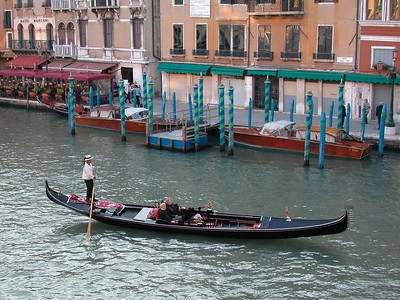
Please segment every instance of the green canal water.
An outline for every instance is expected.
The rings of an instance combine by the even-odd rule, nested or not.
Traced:
[[[0,299],[244,299],[397,299],[400,292],[399,234],[400,222],[400,154],[387,152],[382,159],[374,152],[364,161],[326,159],[323,171],[317,168],[317,157],[311,157],[310,167],[303,167],[303,155],[263,151],[235,147],[233,157],[214,146],[200,152],[185,154],[146,148],[143,135],[127,134],[127,142],[121,142],[120,133],[77,127],[75,137],[68,134],[66,118],[48,112],[0,107],[0,208],[1,212]],[[121,202],[151,204],[169,195],[182,206],[197,206],[212,200],[215,210],[282,216],[287,205],[292,218],[330,218],[342,215],[346,199],[353,198],[354,205],[348,230],[341,234],[288,240],[256,241],[208,238],[155,233],[109,226],[92,222],[92,240],[89,246],[84,243],[88,219],[47,200],[43,181],[49,180],[50,185],[64,192],[84,194],[85,188],[81,176],[82,159],[85,154],[92,154],[97,168],[96,197]]]

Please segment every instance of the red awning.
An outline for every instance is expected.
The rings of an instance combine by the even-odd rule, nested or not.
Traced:
[[[6,69],[4,70],[0,70],[0,75],[3,76],[15,76],[32,77],[30,78],[36,77],[35,75],[39,72],[35,70],[31,70],[13,69]]]
[[[104,71],[117,65],[116,63],[109,63],[91,62],[81,61],[77,61],[63,68],[64,71],[79,72],[89,72],[100,73]]]
[[[64,67],[65,67],[73,63],[74,63],[75,60],[71,59],[55,59],[55,60],[47,64],[47,69],[50,70],[62,71]],[[43,66],[42,69],[45,69],[45,66]]]
[[[37,78],[50,78],[62,80],[68,80],[71,75],[74,80],[83,81],[89,81],[105,79],[113,79],[115,75],[107,74],[103,74],[88,72],[81,72],[83,73],[77,72],[55,71],[51,71],[47,72],[43,71],[40,71],[35,74],[36,79]]]
[[[44,58],[40,56],[18,56],[13,59],[6,62],[5,66],[9,68],[17,68],[34,69],[38,69],[39,66],[45,62]]]

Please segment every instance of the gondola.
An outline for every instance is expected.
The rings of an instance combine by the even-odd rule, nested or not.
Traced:
[[[68,117],[68,105],[61,103],[49,100],[45,100],[39,97],[36,97],[37,101],[43,105],[49,110],[55,112],[60,115],[63,116]],[[83,107],[83,105],[79,105],[81,106],[75,106],[74,111],[75,116],[77,116],[86,112],[87,112],[88,109]]]
[[[343,232],[347,229],[348,220],[348,216],[347,212],[337,218],[316,220],[296,219],[292,219],[288,216],[284,218],[260,215],[237,214],[220,212],[200,208],[181,208],[180,214],[182,215],[184,222],[178,223],[173,223],[151,219],[149,213],[153,211],[154,207],[149,206],[117,203],[108,201],[98,201],[94,207],[92,218],[103,223],[132,228],[151,230],[163,233],[176,233],[231,238],[258,239],[283,239],[335,234]],[[89,216],[90,210],[90,203],[86,199],[75,194],[65,194],[50,188],[46,179],[45,185],[46,187],[46,193],[49,199],[54,202],[86,216]]]

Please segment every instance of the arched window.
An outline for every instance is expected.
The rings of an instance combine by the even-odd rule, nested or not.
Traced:
[[[35,49],[35,28],[33,24],[30,24],[28,28],[29,34],[29,47],[27,48],[31,49]]]
[[[19,24],[17,29],[18,31],[18,39],[20,46],[18,47],[21,47],[23,43],[24,36],[23,35],[23,25],[21,24]]]
[[[143,26],[143,18],[141,18],[140,11],[139,9],[133,9],[131,15],[131,21],[132,31],[131,29],[132,35],[132,45],[134,49],[141,49],[142,47]]]
[[[74,24],[70,22],[67,26],[67,44],[70,45],[75,45],[75,29]]]
[[[79,35],[79,46],[82,47],[87,47],[87,27],[88,21],[86,15],[80,13],[78,21]]]
[[[53,30],[53,25],[49,23],[49,24],[46,25],[46,32],[47,48],[49,50],[53,49],[53,43],[54,39]]]
[[[65,25],[64,23],[60,23],[58,26],[58,44],[61,45],[65,45],[66,43],[66,34]]]

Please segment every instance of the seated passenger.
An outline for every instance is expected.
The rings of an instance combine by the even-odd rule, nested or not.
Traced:
[[[169,216],[173,218],[179,215],[180,209],[178,205],[178,204],[172,202],[172,199],[169,197],[167,197],[165,201],[164,201],[166,205],[166,209],[168,213]]]
[[[182,222],[182,218],[179,216],[170,216],[170,215],[167,210],[167,204],[165,203],[161,203],[160,206],[160,208],[158,212],[158,219],[161,220],[168,222],[174,223],[178,223]]]

